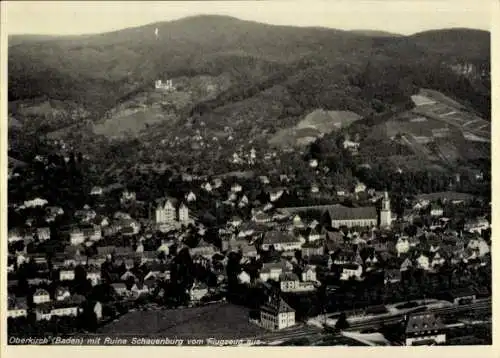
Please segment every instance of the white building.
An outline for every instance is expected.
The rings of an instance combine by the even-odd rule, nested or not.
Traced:
[[[341,269],[342,269],[340,276],[340,280],[345,281],[349,280],[353,278],[360,281],[363,271],[362,265],[353,263],[354,264],[345,264],[341,265]]]
[[[74,280],[75,278],[75,271],[73,270],[60,270],[60,274],[59,275],[60,281],[67,281]]]
[[[430,266],[430,261],[428,257],[426,255],[422,254],[416,259],[416,260],[418,268],[425,270],[429,270]]]
[[[50,302],[50,296],[48,292],[46,290],[42,289],[37,289],[34,294],[33,297],[33,303],[36,304],[42,304],[48,302]]]
[[[399,237],[396,244],[396,249],[398,256],[400,256],[409,252],[410,248],[410,243],[407,237]]]
[[[84,243],[85,241],[85,236],[82,230],[78,229],[75,229],[71,231],[70,236],[70,244],[76,246]]]
[[[162,203],[159,203],[156,209],[155,216],[157,224],[172,224],[176,222],[177,216],[176,210],[177,200],[169,198]]]
[[[267,303],[262,306],[260,310],[260,318],[262,327],[271,330],[278,330],[294,326],[295,324],[295,311],[281,298],[276,296],[272,296]]]
[[[247,272],[243,271],[237,276],[239,284],[249,284],[251,282],[251,278],[249,274]]]

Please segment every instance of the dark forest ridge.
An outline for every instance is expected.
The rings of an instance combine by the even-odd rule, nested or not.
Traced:
[[[318,74],[317,80],[325,80],[324,72],[336,72],[335,66],[343,66],[353,76],[367,66],[367,62],[382,69],[369,81],[377,81],[385,72],[408,65],[413,66],[414,76],[418,77],[421,66],[429,66],[429,63],[475,63],[479,68],[490,61],[490,34],[486,31],[463,29],[432,30],[409,36],[394,35],[364,30],[347,31],[318,27],[300,27],[271,25],[219,15],[200,15],[167,22],[162,22],[100,34],[62,37],[26,35],[12,36],[9,40],[9,101],[19,101],[46,98],[81,103],[97,114],[114,107],[123,97],[150,85],[158,78],[203,75],[217,76],[228,71],[234,78],[233,85],[245,86],[268,81],[272,86],[292,78],[295,83],[311,75],[304,69],[310,69]],[[329,81],[343,88],[344,82],[332,77]]]
[[[70,39],[75,39],[83,37],[96,36],[110,34],[115,34],[127,30],[138,30],[153,29],[157,27],[161,27],[167,25],[183,25],[190,24],[194,25],[206,22],[219,23],[233,23],[234,25],[253,24],[266,27],[281,28],[308,29],[315,29],[332,30],[346,32],[350,32],[361,35],[372,36],[394,37],[399,36],[414,36],[434,32],[459,31],[482,32],[490,32],[484,30],[469,28],[454,28],[432,29],[426,30],[409,35],[405,35],[381,30],[364,29],[344,30],[333,27],[279,25],[264,23],[256,21],[246,20],[239,19],[235,17],[223,15],[214,15],[209,14],[205,15],[196,15],[169,21],[156,22],[143,25],[99,33],[89,33],[78,35],[57,35],[21,34],[9,35],[9,39],[28,39],[32,41],[37,40]]]

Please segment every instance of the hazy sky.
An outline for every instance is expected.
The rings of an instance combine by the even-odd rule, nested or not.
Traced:
[[[362,0],[294,1],[275,0],[273,1],[180,1],[154,2],[116,1],[8,1],[6,5],[7,15],[7,30],[9,34],[58,34],[62,35],[104,32],[161,21],[167,21],[198,14],[222,14],[244,19],[280,25],[311,26],[319,26],[350,30],[355,29],[366,29],[381,30],[405,34],[409,34],[425,30],[454,27],[465,27],[489,30],[491,22],[491,0],[378,0],[366,1]]]

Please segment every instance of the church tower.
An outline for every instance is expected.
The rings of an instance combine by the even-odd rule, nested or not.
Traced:
[[[383,227],[390,227],[392,222],[391,215],[390,201],[389,196],[387,191],[384,191],[384,196],[382,201],[382,205],[380,213],[380,226]]]

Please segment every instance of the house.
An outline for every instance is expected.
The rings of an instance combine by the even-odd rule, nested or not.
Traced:
[[[280,297],[276,295],[269,296],[268,302],[261,306],[260,311],[260,322],[261,326],[267,329],[272,330],[278,330],[294,326],[295,324],[295,311]]]
[[[75,272],[74,270],[62,269],[59,273],[59,277],[60,281],[70,281],[75,279]]]
[[[156,209],[155,216],[155,220],[157,224],[174,224],[177,220],[177,213],[178,201],[174,198],[169,198],[160,201]]]
[[[143,283],[139,282],[137,282],[132,286],[131,290],[132,294],[136,297],[138,297],[142,295],[146,295],[149,293],[149,289],[147,285]]]
[[[231,187],[231,192],[234,193],[238,193],[242,191],[242,186],[236,183],[234,183]]]
[[[67,287],[57,287],[54,293],[54,297],[56,301],[62,301],[67,299],[71,297],[71,295]]]
[[[432,259],[430,263],[430,266],[434,269],[437,267],[442,266],[445,262],[446,260],[438,253],[440,252],[434,252],[432,256]]]
[[[208,294],[208,287],[203,283],[195,283],[191,288],[189,291],[190,301],[193,302],[199,302],[204,297]]]
[[[35,199],[24,201],[24,207],[29,208],[42,207],[48,204],[48,201],[42,198],[35,198]]]
[[[52,317],[51,310],[52,312],[52,306],[50,302],[46,302],[39,305],[35,308],[35,316],[37,321],[46,320],[50,320]]]
[[[430,268],[430,261],[428,257],[422,253],[416,260],[417,266],[419,268],[428,271]]]
[[[181,203],[180,207],[179,205],[178,214],[179,222],[184,225],[187,225],[192,222],[192,221],[189,216],[189,208],[183,203]]]
[[[260,179],[261,184],[265,185],[270,184],[270,181],[268,177],[266,176],[259,176],[259,181]]]
[[[269,192],[270,197],[270,201],[273,202],[277,201],[283,195],[284,191],[285,190],[280,189],[278,190],[273,190]]]
[[[322,237],[321,233],[320,232],[317,228],[312,228],[314,229],[311,229],[308,235],[308,242],[313,242],[321,239]]]
[[[404,341],[406,346],[409,346],[426,343],[430,345],[433,344],[441,344],[446,342],[446,334],[445,332],[446,328],[439,317],[434,314],[427,312],[410,315],[406,320],[405,324]]]
[[[239,283],[242,284],[249,284],[251,282],[251,278],[249,274],[245,271],[242,271],[237,277]]]
[[[53,302],[51,305],[51,309],[50,313],[51,317],[56,316],[62,317],[67,316],[71,316],[76,317],[82,310],[80,307],[85,300],[84,296],[72,296],[66,300]]]
[[[409,270],[411,268],[413,268],[413,264],[410,258],[406,258],[403,262],[400,267],[400,271],[403,272]]]
[[[99,302],[97,302],[94,304],[93,311],[95,314],[98,321],[100,321],[102,318],[103,317],[102,312],[103,308],[101,303]]]
[[[260,211],[253,215],[252,219],[255,223],[260,224],[266,224],[271,222],[272,221],[272,217],[269,215],[263,212]]]
[[[363,267],[359,264],[354,263],[351,263],[347,264],[343,264],[339,265],[340,267],[340,280],[345,281],[349,280],[353,278],[359,280],[360,280],[363,272]]]
[[[353,250],[349,249],[345,249],[343,250],[338,250],[332,255],[333,257],[333,264],[337,265],[352,264],[357,264],[362,265],[363,263],[361,256],[360,256],[358,251]]]
[[[220,188],[221,186],[222,188],[223,182],[220,178],[215,178],[213,181],[213,187],[216,189]]]
[[[344,139],[343,145],[344,149],[346,149],[350,150],[353,154],[357,153],[359,149],[360,143],[356,142],[346,139],[345,141]]]
[[[413,206],[413,209],[416,210],[420,210],[425,208],[429,206],[430,204],[430,200],[424,199],[418,199]]]
[[[308,265],[303,269],[301,277],[303,282],[318,282],[317,278],[316,267],[317,266],[312,265]]]
[[[327,212],[331,221],[331,226],[335,228],[339,228],[343,226],[349,227],[372,227],[377,226],[378,222],[378,216],[377,211],[375,207],[358,207],[352,208],[341,205],[334,205],[329,208]]]
[[[399,237],[396,243],[396,250],[398,257],[409,252],[410,248],[410,244],[408,238],[403,236],[404,237]]]
[[[134,192],[129,192],[128,190],[124,190],[120,199],[121,204],[133,201],[137,200],[136,199],[136,193]]]
[[[307,292],[314,291],[316,288],[313,282],[301,282],[296,274],[289,272],[284,272],[279,276],[280,288],[282,292]]]
[[[112,283],[111,286],[117,295],[121,296],[125,296],[127,293],[127,289],[125,284],[123,283]]]
[[[322,255],[325,253],[325,244],[324,240],[315,240],[317,241],[308,242],[304,243],[301,248],[303,258],[304,257],[309,257],[313,256]]]
[[[234,227],[237,227],[241,225],[243,221],[240,217],[236,216],[233,216],[230,222],[228,223]]]
[[[36,305],[46,303],[51,301],[49,293],[46,290],[38,288],[33,295],[33,303]]]
[[[185,198],[186,202],[190,203],[191,202],[195,202],[197,199],[196,195],[195,195],[192,191],[187,194],[186,194]]]
[[[297,214],[293,217],[292,222],[294,227],[299,228],[304,228],[305,226],[303,222],[302,221],[301,217]]]
[[[198,255],[202,256],[206,258],[210,258],[217,252],[214,246],[206,242],[205,240],[201,239],[198,243],[198,245],[194,248],[190,248],[189,251],[192,257],[193,256]]]
[[[264,263],[260,272],[259,277],[261,281],[266,282],[267,280],[271,280],[278,281],[280,276],[284,272],[290,272],[294,268],[290,263],[285,261],[279,262]]]
[[[318,164],[318,161],[315,159],[311,159],[309,162],[309,166],[312,168],[317,168]]]
[[[262,250],[267,251],[272,247],[277,251],[289,251],[300,250],[302,246],[301,241],[288,233],[279,231],[269,231],[264,234],[262,245]]]
[[[92,286],[96,286],[96,285],[100,284],[101,280],[101,271],[98,269],[89,269],[86,274],[86,278],[89,280],[90,280]]]
[[[442,207],[436,204],[432,204],[431,207],[430,215],[434,217],[442,217],[444,212]]]
[[[168,256],[170,251],[170,245],[171,247],[174,243],[173,240],[168,240],[162,239],[161,244],[157,249],[157,252],[162,252],[166,255],[164,256]]]
[[[490,226],[488,221],[484,218],[478,218],[476,219],[467,221],[464,226],[464,230],[471,233],[477,233],[481,234],[482,230],[487,230]]]
[[[231,239],[228,243],[228,250],[242,253],[243,257],[256,257],[258,253],[256,248],[254,244],[251,243],[245,239]]]
[[[402,271],[399,269],[385,269],[384,272],[384,284],[391,284],[400,282],[402,278]]]
[[[118,223],[121,229],[120,229],[123,235],[129,235],[129,236],[138,234],[139,233],[141,228],[141,224],[137,221],[133,219],[129,218],[125,219],[121,219]]]
[[[239,208],[242,208],[248,205],[249,204],[249,200],[247,196],[245,195],[244,194],[240,200],[239,205],[238,203]]]
[[[92,188],[90,194],[91,195],[95,196],[99,196],[103,194],[103,188],[98,186],[96,186]]]
[[[359,183],[356,184],[354,188],[354,193],[357,194],[363,192],[365,192],[367,188],[365,184],[359,182]]]
[[[28,312],[28,308],[27,301],[25,297],[21,298],[22,297],[8,297],[7,318],[27,317]]]
[[[135,274],[129,270],[125,271],[120,277],[121,282],[122,281],[126,281],[132,279],[135,281],[137,278]]]
[[[37,238],[41,241],[51,240],[50,239],[51,237],[50,228],[46,227],[41,227],[43,228],[37,228],[36,233]]]
[[[83,244],[85,241],[85,236],[83,231],[78,228],[74,228],[70,233],[70,244],[75,246]]]
[[[12,229],[8,231],[8,240],[9,244],[12,243],[18,242],[19,241],[23,241],[23,234],[21,230],[19,229]]]
[[[482,238],[473,238],[468,242],[467,247],[468,248],[474,250],[478,251],[477,252],[478,257],[482,257],[491,252],[490,247],[486,241]]]

